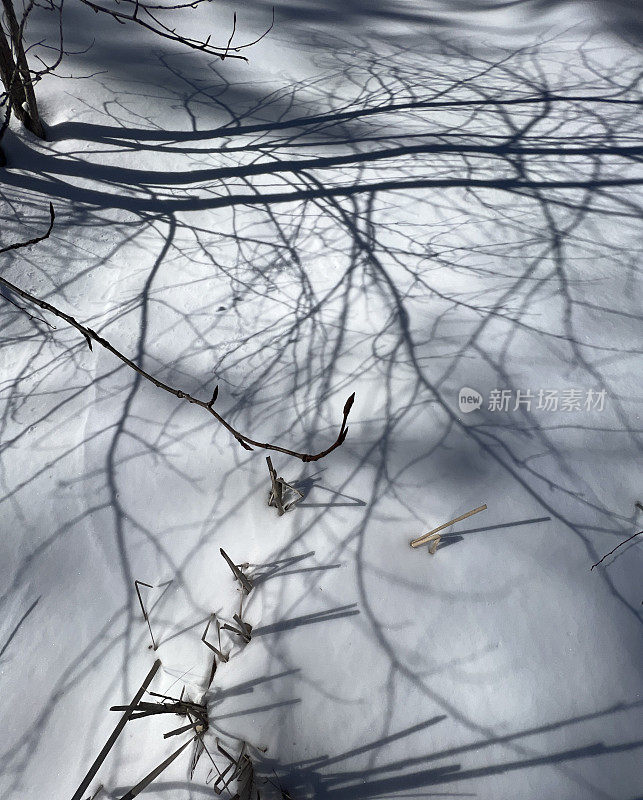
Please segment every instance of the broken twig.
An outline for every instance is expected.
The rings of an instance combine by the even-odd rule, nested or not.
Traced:
[[[148,627],[150,634],[152,642],[152,649],[156,652],[157,646],[152,631],[151,626],[147,612],[144,606],[143,600],[139,588],[140,585],[144,586],[148,588],[155,588],[155,587],[139,580],[135,580],[135,585],[136,591],[143,615]]]
[[[442,530],[475,514],[487,509],[487,505],[483,503],[483,505],[451,520],[423,535],[411,541],[410,545],[415,548],[425,543],[434,536],[433,535]]]
[[[235,577],[240,583],[248,595],[253,590],[253,584],[234,563],[223,549],[224,548],[220,548],[220,552],[222,556],[227,562]]]
[[[266,459],[271,480],[272,486],[272,491],[269,500],[269,505],[274,504],[277,508],[278,512],[281,517],[285,512],[282,503],[282,487],[277,476],[277,474],[272,464],[271,458],[268,456]]]

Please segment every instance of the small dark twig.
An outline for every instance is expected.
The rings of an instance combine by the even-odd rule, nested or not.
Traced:
[[[593,564],[589,571],[591,571],[609,556],[615,552],[619,548],[626,544],[637,536],[643,534],[643,531],[639,531],[631,536],[627,539],[618,545],[612,550],[606,554],[597,562]]]
[[[181,726],[181,727],[168,732],[164,734],[163,738],[166,739],[170,738],[196,728],[198,726],[203,724],[197,720],[187,725]]]
[[[222,60],[228,55],[231,43],[236,31],[237,16],[235,11],[233,17],[233,27],[223,55],[221,56]]]
[[[0,248],[0,254],[9,251],[27,247],[40,242],[48,238],[50,235],[53,229],[55,218],[55,211],[52,203],[50,202],[49,206],[50,218],[50,223],[48,229],[45,234],[26,241],[14,243],[10,245]],[[0,278],[1,281],[10,288],[13,287],[7,282]]]
[[[149,630],[152,642],[152,649],[156,652],[157,646],[152,631],[151,626],[147,612],[144,606],[143,600],[138,586],[144,586],[148,588],[155,588],[155,587],[139,580],[135,580],[135,585],[136,591],[141,608],[144,618],[147,623]]]

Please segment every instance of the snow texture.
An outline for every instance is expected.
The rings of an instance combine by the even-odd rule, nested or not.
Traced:
[[[109,707],[128,703],[157,656],[163,663],[151,689],[207,701],[211,723],[204,740],[222,769],[215,739],[235,754],[246,741],[262,797],[333,800],[462,797],[486,799],[634,800],[641,794],[641,536],[589,571],[599,558],[642,527],[640,453],[640,73],[641,18],[630,3],[296,0],[275,3],[275,28],[239,62],[208,59],[116,24],[69,1],[66,46],[77,53],[37,87],[50,141],[40,142],[13,123],[3,142],[9,165],[2,173],[2,244],[45,231],[49,199],[58,213],[53,235],[39,245],[1,256],[4,276],[88,324],[156,377],[206,400],[218,382],[217,410],[246,434],[298,449],[321,450],[334,441],[346,396],[356,391],[346,444],[320,462],[306,463],[272,452],[275,469],[305,497],[281,518],[267,503],[270,484],[263,450],[245,451],[207,413],[153,387],[97,345],[91,353],[79,333],[44,313],[54,330],[3,301],[0,345],[0,796],[9,800],[69,800],[119,718]],[[86,793],[118,799],[192,734],[162,739],[182,719],[152,718],[130,721]],[[237,9],[236,44],[256,38],[270,23],[270,5],[254,1],[181,11],[176,25],[226,41]],[[243,617],[254,627],[249,645],[228,631],[221,642],[231,654],[204,695],[213,655],[200,640],[212,612],[230,623],[241,596],[220,547],[255,580]],[[141,795],[152,800],[214,797],[206,754],[190,780],[187,751]],[[434,556],[409,540],[484,503],[488,509],[447,529]],[[133,581],[155,586],[141,589],[158,647],[153,654]],[[479,407],[459,409],[461,388],[480,394]],[[45,13],[30,28],[34,40],[50,33]]]

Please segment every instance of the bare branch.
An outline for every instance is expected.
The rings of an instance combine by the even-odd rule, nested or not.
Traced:
[[[2,253],[36,244],[48,238],[53,230],[55,215],[53,204],[50,202],[49,206],[50,216],[50,223],[47,231],[45,234],[27,241],[19,242],[0,248],[0,254]],[[0,279],[3,283],[8,284],[1,277]],[[10,284],[7,288],[11,288]],[[30,299],[29,295],[26,299]]]
[[[210,40],[202,41],[180,35],[173,29],[165,25],[152,11],[160,10],[158,6],[149,6],[143,3],[133,3],[134,9],[131,14],[108,8],[91,0],[79,0],[97,13],[107,14],[121,24],[132,22],[163,38],[176,42],[191,49],[201,51],[211,55],[215,55],[221,59],[232,58],[247,61],[244,56],[227,52],[225,48],[208,45]],[[173,11],[172,6],[166,6],[163,10]],[[140,17],[142,12],[151,22]]]
[[[335,442],[324,450],[313,454],[300,452],[267,442],[260,442],[238,431],[212,407],[218,393],[216,387],[210,400],[206,401],[198,399],[187,392],[164,383],[148,373],[117,349],[108,341],[90,328],[83,325],[72,316],[67,314],[51,304],[36,297],[0,276],[0,284],[24,299],[64,320],[82,334],[91,350],[93,341],[98,343],[137,373],[157,387],[173,395],[179,399],[201,407],[209,413],[224,427],[228,430],[244,449],[251,450],[255,447],[284,453],[300,459],[305,462],[320,460],[344,443],[348,430],[346,422],[355,397],[354,392],[348,399],[344,407],[342,423]],[[50,224],[46,234],[24,242],[15,243],[0,249],[0,253],[28,246],[40,242],[49,236],[53,227],[55,215],[53,206],[50,202]]]
[[[619,544],[612,550],[603,556],[599,561],[592,565],[590,572],[609,556],[615,552],[619,548],[626,544],[637,536],[643,534],[643,531],[639,531],[631,536],[627,539]]]

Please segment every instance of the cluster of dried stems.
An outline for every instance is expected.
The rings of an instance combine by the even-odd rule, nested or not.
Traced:
[[[157,659],[129,705],[113,705],[110,711],[123,713],[120,720],[74,794],[71,800],[82,800],[84,794],[127,723],[134,720],[168,714],[176,715],[189,721],[163,734],[164,740],[187,733],[194,734],[152,770],[124,795],[119,800],[132,800],[165,771],[191,744],[195,745],[190,766],[191,779],[202,754],[206,753],[213,766],[205,782],[211,783],[215,794],[221,794],[236,783],[236,793],[231,800],[250,800],[255,786],[255,776],[254,767],[244,741],[239,755],[235,757],[216,740],[217,750],[230,762],[224,769],[220,769],[204,741],[204,737],[209,728],[208,711],[206,702],[197,702],[185,696],[185,686],[178,697],[151,691],[149,687],[161,665],[161,660]],[[247,564],[237,565],[221,547],[220,552],[239,584],[241,599],[239,611],[232,616],[236,626],[226,623],[221,625],[216,614],[211,615],[201,640],[215,654],[206,690],[210,689],[219,661],[228,662],[230,653],[224,653],[221,643],[221,631],[226,630],[240,637],[245,644],[251,640],[252,626],[243,619],[243,601],[253,590],[254,584],[243,571]],[[153,648],[157,650],[158,644],[153,635],[149,617],[140,590],[141,586],[155,588],[150,584],[136,579],[135,588],[144,619],[148,626]],[[218,648],[210,643],[206,638],[213,620],[217,626]],[[150,701],[141,699],[146,692],[156,700]],[[94,796],[101,791],[101,786]]]

